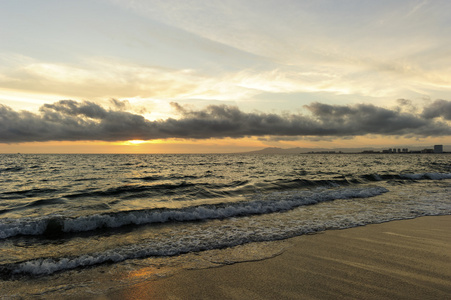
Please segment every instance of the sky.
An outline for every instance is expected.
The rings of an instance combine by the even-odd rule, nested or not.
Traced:
[[[251,151],[267,147],[348,148],[431,146],[435,144],[451,144],[451,2],[446,0],[221,0],[38,0],[0,0],[0,153],[215,153]]]

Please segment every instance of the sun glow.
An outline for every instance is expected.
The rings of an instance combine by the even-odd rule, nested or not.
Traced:
[[[126,145],[138,145],[142,144],[149,143],[149,141],[141,140],[130,140],[123,143]]]

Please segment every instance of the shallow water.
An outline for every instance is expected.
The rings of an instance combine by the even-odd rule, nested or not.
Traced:
[[[82,291],[96,294],[115,286],[167,276],[181,268],[202,268],[238,261],[260,259],[272,256],[283,251],[284,244],[276,241],[304,234],[422,216],[451,214],[451,155],[415,154],[305,154],[301,155],[0,155],[0,264],[1,288],[9,287],[7,295],[73,295]],[[54,284],[48,286],[50,276]]]

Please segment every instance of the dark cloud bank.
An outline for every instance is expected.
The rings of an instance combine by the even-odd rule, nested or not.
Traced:
[[[369,104],[359,104],[350,106],[332,105],[313,103],[304,107],[311,113],[307,115],[296,114],[246,113],[233,106],[212,105],[202,110],[190,110],[176,103],[171,103],[181,118],[152,121],[146,120],[143,116],[125,111],[124,103],[116,100],[112,102],[114,108],[107,109],[92,102],[78,102],[70,100],[63,100],[55,103],[42,105],[38,114],[25,111],[15,111],[5,105],[0,105],[0,143],[7,143],[41,141],[65,141],[88,140],[117,141],[137,139],[144,140],[172,138],[180,138],[199,139],[254,136],[302,137],[342,137],[361,136],[369,134],[397,136],[424,137],[451,135],[451,127],[448,122],[451,118],[451,101],[437,100],[424,108],[422,113],[416,114],[403,112],[401,108],[386,109]]]

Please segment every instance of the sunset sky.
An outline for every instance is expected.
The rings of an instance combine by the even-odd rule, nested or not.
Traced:
[[[314,0],[175,0],[0,0],[0,153],[190,153],[251,151],[267,147],[378,147],[451,144],[451,1],[429,0]]]

